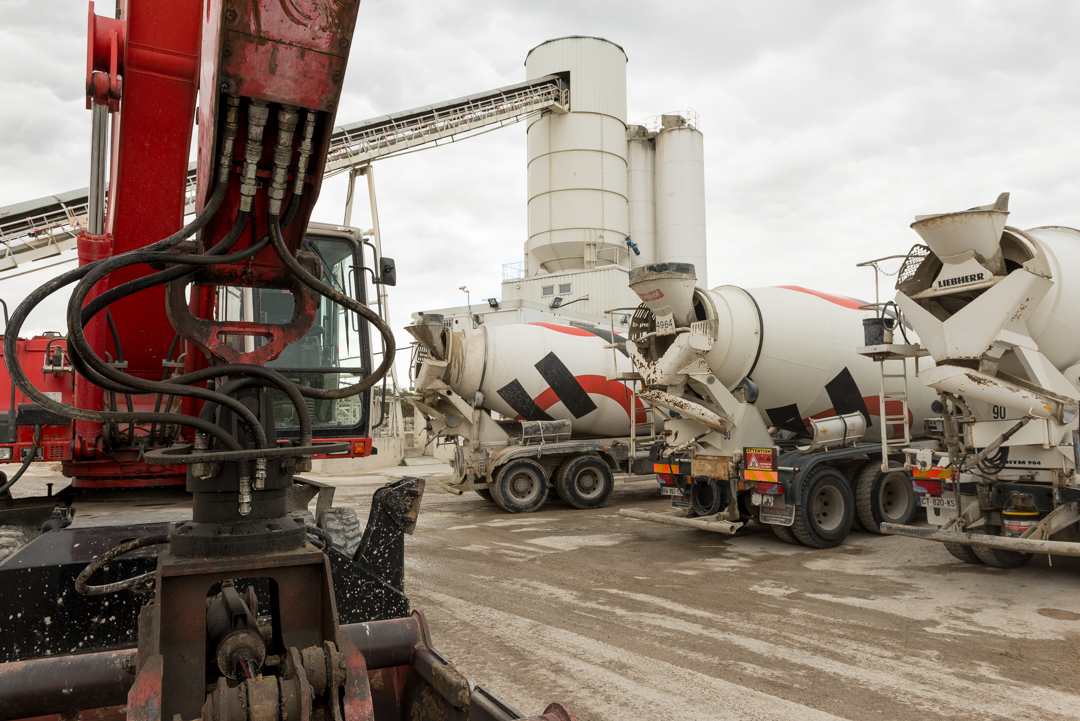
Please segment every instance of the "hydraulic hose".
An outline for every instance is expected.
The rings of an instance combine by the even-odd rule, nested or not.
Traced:
[[[282,237],[279,216],[269,215],[269,224],[271,242],[279,258],[296,277],[310,289],[368,320],[384,338],[386,345],[382,361],[374,372],[357,384],[333,390],[324,390],[305,387],[300,390],[305,397],[326,400],[333,400],[350,397],[363,392],[374,386],[389,370],[393,362],[396,346],[393,334],[386,322],[369,308],[328,285],[308,272],[291,254]]]
[[[51,399],[33,385],[17,360],[17,341],[21,327],[32,310],[46,298],[62,288],[86,277],[94,267],[93,263],[69,271],[47,282],[30,293],[16,309],[10,319],[10,326],[5,329],[4,344],[4,355],[12,360],[7,367],[13,381],[24,394],[41,407],[65,417],[96,423],[151,422],[168,422],[191,426],[204,431],[218,439],[231,450],[240,450],[239,444],[221,429],[196,417],[179,414],[136,412],[132,413],[112,413],[76,408]],[[217,210],[225,196],[226,183],[219,173],[217,185],[207,204],[194,220],[178,232],[147,247],[150,252],[168,249],[202,229]]]
[[[98,376],[143,392],[154,393],[168,391],[169,387],[159,382],[147,380],[123,373],[110,366],[97,356],[85,338],[83,322],[83,304],[93,285],[113,271],[126,266],[160,260],[175,260],[175,254],[153,253],[138,251],[113,258],[105,259],[94,264],[94,269],[83,278],[72,294],[68,306],[69,348],[73,346],[82,357],[82,361],[96,372],[88,377],[91,382]],[[215,401],[235,412],[251,430],[259,448],[267,448],[268,444],[265,432],[254,413],[237,400],[197,386],[174,386],[174,394]],[[248,213],[240,212],[229,232],[206,256],[194,256],[203,261],[216,259],[207,257],[210,253],[226,251],[234,245],[248,222]]]

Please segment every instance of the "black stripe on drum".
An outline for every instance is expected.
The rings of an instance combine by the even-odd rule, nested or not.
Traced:
[[[786,430],[801,436],[807,435],[808,431],[796,404],[791,404],[786,406],[768,409],[765,410],[772,425],[782,430]]]
[[[554,420],[545,411],[539,408],[517,379],[497,391],[498,395],[519,415],[527,421],[545,421]]]
[[[580,418],[597,409],[596,405],[571,372],[555,354],[551,352],[535,365],[536,368],[560,400],[575,418]]]
[[[846,367],[824,386],[836,415],[844,415],[859,412],[866,418],[867,428],[872,427],[871,417],[862,395],[853,377],[847,367]]]
[[[627,358],[629,355],[625,347],[625,338],[608,330],[592,327],[572,326],[596,335],[610,344],[620,343],[624,345],[615,349]]]

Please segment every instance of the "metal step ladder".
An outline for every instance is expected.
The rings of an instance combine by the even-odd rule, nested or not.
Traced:
[[[888,355],[880,358],[879,363],[881,383],[879,397],[879,418],[881,423],[882,449],[883,459],[888,457],[890,449],[900,449],[910,445],[911,437],[908,404],[907,356]],[[903,430],[902,435],[890,438],[887,429],[898,424]],[[900,413],[889,413],[888,410],[891,403],[894,409],[896,402],[900,402]],[[897,370],[895,366],[899,366],[898,372],[889,372]]]

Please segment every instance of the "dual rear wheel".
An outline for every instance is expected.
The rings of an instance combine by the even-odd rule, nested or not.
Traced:
[[[477,493],[484,497],[486,492],[502,509],[512,513],[525,513],[537,511],[547,499],[549,492],[549,479],[542,466],[532,459],[519,459],[510,462],[498,470],[494,481],[490,489],[478,489]],[[611,470],[603,460],[594,455],[580,455],[568,458],[559,466],[554,475],[553,483],[557,496],[576,508],[591,509],[602,507],[613,490],[614,480]]]

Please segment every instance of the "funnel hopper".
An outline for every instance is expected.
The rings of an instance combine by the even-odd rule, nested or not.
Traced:
[[[443,334],[444,328],[442,314],[425,314],[414,324],[406,327],[405,330],[411,335],[436,359],[442,361],[446,360],[446,347]]]
[[[687,327],[694,320],[693,297],[696,284],[696,273],[693,265],[686,263],[660,263],[632,269],[629,276],[629,286],[658,318],[671,315],[678,327]]]
[[[959,264],[974,256],[981,261],[993,258],[997,254],[1008,214],[1009,193],[1002,193],[994,204],[952,213],[918,216],[911,226],[923,239],[935,255],[945,264]]]

